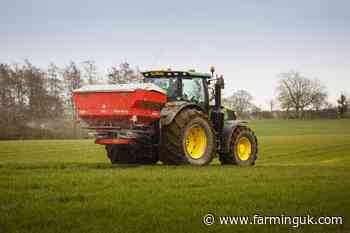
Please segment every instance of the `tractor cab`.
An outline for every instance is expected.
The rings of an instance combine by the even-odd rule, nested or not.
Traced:
[[[202,111],[209,115],[210,120],[211,120],[215,130],[219,133],[223,131],[225,116],[229,116],[231,114],[226,114],[230,111],[224,109],[221,104],[221,91],[224,87],[224,81],[222,76],[214,75],[215,70],[212,66],[210,70],[211,73],[200,73],[193,70],[187,71],[173,71],[169,70],[151,71],[143,72],[144,80],[147,83],[151,83],[155,84],[166,91],[168,102],[171,104],[186,106],[187,104],[199,107],[201,111]],[[214,89],[211,96],[209,95],[210,83],[214,83]],[[215,105],[210,105],[211,99],[215,99]]]
[[[143,72],[144,80],[147,83],[151,83],[155,84],[161,88],[166,91],[167,97],[169,102],[176,101],[184,101],[189,103],[193,103],[198,105],[207,112],[209,109],[208,81],[211,77],[211,75],[207,73],[199,73],[191,71],[169,71],[153,71]]]

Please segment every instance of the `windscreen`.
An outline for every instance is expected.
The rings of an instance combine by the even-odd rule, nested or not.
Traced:
[[[159,77],[155,78],[145,78],[145,82],[148,83],[152,83],[158,86],[164,90],[165,90],[167,95],[169,99],[176,99],[177,95],[178,82],[177,78]]]

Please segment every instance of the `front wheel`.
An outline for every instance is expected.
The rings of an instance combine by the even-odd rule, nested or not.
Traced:
[[[258,147],[257,143],[257,139],[254,132],[250,128],[243,126],[241,126],[236,128],[233,132],[231,140],[229,152],[220,154],[220,160],[222,164],[232,164],[241,166],[245,166],[254,165],[257,158]]]

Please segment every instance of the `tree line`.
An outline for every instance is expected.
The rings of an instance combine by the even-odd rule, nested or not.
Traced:
[[[320,81],[316,79],[311,79],[304,76],[297,72],[291,71],[290,72],[279,74],[276,91],[276,98],[268,100],[267,102],[270,112],[260,110],[260,108],[253,104],[253,98],[251,94],[244,90],[235,91],[232,95],[223,100],[224,105],[235,110],[239,117],[244,118],[256,117],[259,118],[309,118],[322,117],[331,118],[338,117],[342,118],[347,116],[348,111],[348,107],[350,103],[349,98],[345,93],[341,93],[336,106],[333,105],[327,101],[328,94],[325,85]]]
[[[105,83],[116,84],[142,81],[142,76],[137,67],[133,67],[125,62],[109,67],[105,75],[101,75],[94,61],[89,60],[79,63],[72,61],[61,67],[52,62],[46,69],[38,68],[26,60],[21,64],[0,64],[0,139],[52,138],[72,138],[81,137],[86,134],[75,121],[72,91],[88,84],[100,84]],[[339,98],[337,107],[331,106],[327,101],[327,91],[325,87],[320,81],[307,78],[296,72],[289,72],[279,75],[276,98],[269,101],[270,115],[253,104],[253,96],[245,90],[238,90],[222,100],[225,106],[234,110],[240,118],[271,118],[272,115],[283,118],[304,118],[310,111],[315,112],[331,109],[340,117],[345,117],[348,111],[349,99],[344,93]],[[277,104],[282,111],[276,109]]]
[[[126,62],[110,67],[104,76],[100,75],[94,62],[92,61],[85,61],[79,64],[72,61],[67,65],[60,67],[52,63],[44,70],[33,65],[26,59],[23,64],[0,64],[0,139],[53,138],[70,138],[81,137],[84,133],[75,122],[74,108],[72,96],[72,91],[86,84],[91,84],[108,83],[112,84],[133,82],[141,79],[141,75],[137,68],[133,68]]]

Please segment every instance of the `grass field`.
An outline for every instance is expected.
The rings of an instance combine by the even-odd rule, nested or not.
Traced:
[[[102,147],[96,145],[90,140],[4,141],[0,142],[0,232],[30,232],[34,233],[47,232],[107,232],[249,232],[350,232],[350,120],[293,121],[256,121],[251,124],[257,133],[259,142],[259,157],[255,167],[220,166],[217,160],[207,167],[170,167],[161,165],[151,166],[111,166],[107,160]],[[304,225],[294,228],[289,225],[221,225],[217,223],[208,227],[202,223],[202,217],[209,212],[216,215],[249,216],[256,214],[263,216],[278,216],[282,215],[299,216],[344,216],[344,225]]]

